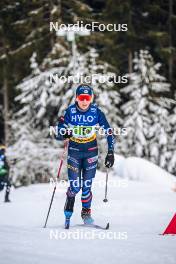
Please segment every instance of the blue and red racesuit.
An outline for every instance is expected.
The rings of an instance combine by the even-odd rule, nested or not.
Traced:
[[[98,158],[98,151],[95,128],[98,125],[103,128],[105,132],[112,130],[103,112],[98,108],[96,104],[90,104],[89,108],[85,111],[81,110],[76,103],[71,105],[66,109],[64,117],[64,123],[58,125],[58,135],[57,139],[62,140],[64,139],[62,135],[66,127],[72,129],[72,136],[69,141],[68,150],[68,158],[67,162],[68,170],[68,176],[70,184],[67,193],[67,197],[74,197],[82,188],[82,194],[81,199],[82,203],[82,207],[87,208],[91,208],[92,194],[91,190],[92,180],[95,176]],[[112,133],[106,134],[108,146],[108,150],[114,150],[114,137]],[[73,212],[74,198],[72,203],[69,207],[68,201],[66,201],[65,209],[69,210]]]

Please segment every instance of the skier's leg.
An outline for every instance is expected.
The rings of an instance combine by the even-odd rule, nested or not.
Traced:
[[[93,223],[94,220],[92,219],[91,214],[91,208],[92,196],[91,187],[92,183],[92,179],[87,180],[83,181],[82,194],[81,198],[82,204],[81,216],[85,224],[89,224]]]
[[[5,183],[6,187],[5,198],[4,202],[10,202],[9,196],[10,192],[11,184],[9,180],[10,179],[6,179],[6,185]]]
[[[92,153],[93,156],[88,158],[84,159],[83,164],[83,178],[82,195],[81,199],[82,203],[82,208],[81,215],[84,221],[84,223],[92,223],[93,221],[93,219],[91,217],[91,210],[92,194],[91,189],[92,185],[92,181],[95,176],[96,172],[97,162],[98,157],[94,154],[96,153]]]
[[[90,208],[91,206],[92,196],[91,187],[92,183],[92,179],[86,179],[88,180],[83,179],[82,193],[81,200],[83,209],[84,208]]]
[[[3,180],[0,180],[0,190],[1,192],[4,188],[5,183],[4,182]]]
[[[75,199],[76,194],[80,191],[81,187],[81,159],[78,158],[69,154],[68,157],[68,165],[67,163],[68,171],[68,176],[70,185],[68,188],[66,195],[67,195],[65,204],[64,209],[64,213],[66,217],[66,218],[70,218],[73,212]]]
[[[10,181],[7,176],[3,176],[5,177],[1,178],[0,185],[0,191],[4,189],[4,187],[6,187],[5,196],[4,202],[10,202],[9,197],[11,185]]]
[[[97,165],[98,156],[97,149],[96,151],[92,151],[92,152],[87,154],[86,156],[87,156],[83,161],[83,169],[82,176],[83,180],[82,193],[81,202],[82,200],[82,207],[86,208],[90,208],[91,207],[92,195],[91,189],[92,183],[93,178],[95,177]]]

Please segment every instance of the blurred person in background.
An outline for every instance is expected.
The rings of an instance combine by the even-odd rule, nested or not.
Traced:
[[[5,192],[5,197],[4,202],[10,202],[9,196],[10,192],[11,185],[9,177],[9,167],[8,162],[7,162],[5,153],[6,149],[4,145],[0,145],[0,190],[1,192],[4,188],[6,189]]]

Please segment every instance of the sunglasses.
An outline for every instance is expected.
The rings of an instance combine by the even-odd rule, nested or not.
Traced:
[[[88,94],[80,94],[82,95],[78,95],[77,98],[78,100],[82,101],[86,100],[87,101],[91,101],[92,100],[92,96]]]

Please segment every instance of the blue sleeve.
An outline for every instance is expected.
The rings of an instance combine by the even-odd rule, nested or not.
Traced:
[[[70,123],[70,113],[69,108],[67,108],[64,115],[64,123],[58,123],[57,126],[57,134],[56,139],[59,140],[64,140],[63,135],[61,133],[62,129],[66,129],[67,128],[69,123]]]
[[[106,134],[108,146],[108,150],[114,150],[114,138],[113,131],[108,122],[106,118],[104,113],[99,109],[97,109],[98,111],[98,122],[101,127],[104,128]]]

